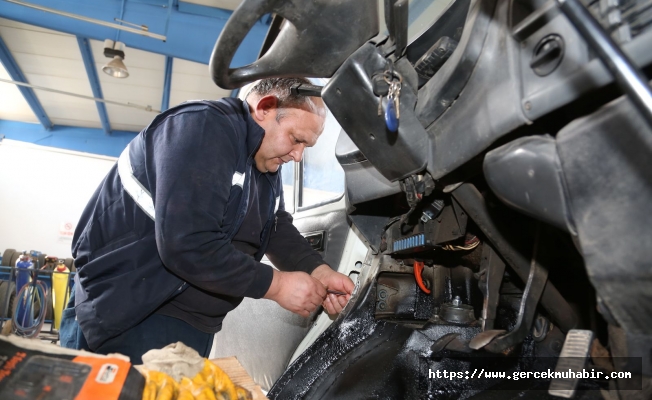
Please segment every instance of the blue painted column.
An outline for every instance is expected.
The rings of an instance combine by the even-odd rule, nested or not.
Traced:
[[[92,52],[89,45],[89,41],[87,38],[77,37],[79,47],[92,91],[94,97],[97,98],[103,99],[103,96]],[[107,134],[111,134],[111,130],[105,103],[96,101],[96,105],[101,123],[104,131]]]
[[[171,85],[171,79],[173,64],[173,58],[167,55],[165,65],[165,73],[164,78],[163,93],[161,107],[161,112],[163,112],[169,108],[170,97]]]
[[[17,86],[23,96],[39,121],[46,130],[50,130],[53,126],[52,123],[34,92],[32,88],[21,86]],[[0,36],[0,61],[10,76],[12,80],[25,83],[29,83],[19,67],[17,63],[2,38]]]

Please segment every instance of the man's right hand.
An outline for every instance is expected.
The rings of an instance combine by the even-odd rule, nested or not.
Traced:
[[[276,302],[285,309],[305,317],[309,316],[311,312],[318,308],[323,302],[327,295],[326,288],[316,279],[304,272],[285,272],[274,270],[272,283],[264,298],[272,300]]]

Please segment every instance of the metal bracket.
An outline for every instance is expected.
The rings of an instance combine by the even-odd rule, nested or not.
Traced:
[[[504,335],[497,336],[485,345],[481,347],[475,337],[468,346],[475,349],[483,348],[492,353],[508,353],[516,344],[521,343],[528,334],[533,323],[536,313],[536,309],[547,282],[548,272],[538,261],[539,233],[540,228],[537,224],[534,249],[528,279],[523,295],[516,324],[513,330]],[[486,334],[494,331],[482,332]]]
[[[479,290],[483,293],[484,297],[482,316],[482,331],[493,330],[500,293],[499,292],[505,270],[505,264],[492,248],[485,242],[482,251],[482,257],[479,275]]]
[[[296,84],[291,87],[291,93],[297,95],[309,96],[314,97],[321,97],[321,91],[323,86],[303,84]]]

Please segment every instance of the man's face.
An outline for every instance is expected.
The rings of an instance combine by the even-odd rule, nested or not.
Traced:
[[[323,130],[325,118],[321,114],[302,108],[288,108],[278,109],[276,97],[272,96],[266,96],[252,103],[252,115],[254,119],[266,132],[260,147],[254,157],[257,169],[262,172],[276,172],[282,164],[291,161],[300,162],[305,148],[314,146]],[[319,111],[323,110],[320,106],[321,99],[314,99]],[[282,117],[276,120],[280,110]]]

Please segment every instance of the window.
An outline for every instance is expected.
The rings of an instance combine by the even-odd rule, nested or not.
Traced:
[[[335,148],[341,127],[329,111],[324,130],[315,146],[304,151],[303,160],[299,164],[292,162],[284,165],[282,169],[282,177],[286,212],[292,212],[330,202],[340,198],[344,191],[344,172],[335,156]],[[295,187],[295,176],[300,177],[301,184]]]
[[[409,5],[409,13],[408,18],[409,22],[408,31],[409,42],[415,39],[419,36],[433,24],[452,2],[452,0],[410,0]]]
[[[295,164],[293,161],[282,166],[281,174],[283,186],[283,191],[285,207],[285,210],[290,213],[294,213],[294,188]]]
[[[337,121],[329,111],[324,131],[314,147],[306,149],[304,153],[303,168],[303,186],[302,201],[299,206],[302,208],[324,203],[339,198],[344,192],[344,172],[335,156],[335,147],[341,128]]]
[[[452,0],[409,0],[408,11],[408,43],[410,43],[430,27],[452,2]],[[386,35],[389,35],[385,22],[384,12],[385,0],[379,0],[378,6],[379,12],[380,32]]]

